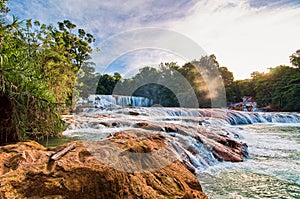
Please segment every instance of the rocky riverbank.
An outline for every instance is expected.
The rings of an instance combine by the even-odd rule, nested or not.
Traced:
[[[153,134],[145,136],[140,136],[144,133],[131,131],[129,132],[120,132],[100,141],[91,143],[83,142],[73,142],[54,148],[48,149],[37,143],[32,141],[28,142],[22,142],[0,147],[0,198],[113,198],[208,198],[202,191],[201,186],[197,178],[188,168],[188,166],[179,160],[175,160],[161,168],[149,170],[145,169],[143,173],[139,169],[134,169],[130,172],[122,171],[122,168],[113,166],[115,165],[129,165],[133,161],[142,168],[153,168],[153,162],[143,156],[138,157],[128,155],[128,151],[132,154],[154,153],[165,148],[164,154],[171,155],[176,155],[166,147],[166,141],[163,135],[157,134]],[[67,153],[59,159],[55,160],[49,160],[52,153],[71,145],[76,147]],[[103,160],[106,158],[114,159],[114,164],[110,165]],[[163,163],[163,156],[156,156],[157,164]],[[118,150],[114,150],[113,146],[117,146]]]

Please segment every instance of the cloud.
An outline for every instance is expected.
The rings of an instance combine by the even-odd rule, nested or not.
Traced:
[[[300,2],[296,0],[250,0],[249,3],[251,7],[257,7],[255,8],[265,7],[274,8],[290,6],[295,6],[300,5]]]
[[[58,21],[63,19],[60,10],[60,8],[54,3],[56,0],[51,1],[48,5],[48,1],[34,0],[25,0],[21,1],[15,0],[10,0],[9,3],[9,8],[11,9],[11,13],[14,15],[21,17],[23,19],[27,19],[31,18],[35,20],[38,20],[44,23],[55,23]]]
[[[116,72],[122,73],[124,78],[127,78],[133,76],[142,68],[148,66],[156,68],[158,68],[160,63],[176,62],[178,65],[182,65],[188,61],[177,55],[160,49],[139,49],[141,50],[132,51],[125,54],[119,57],[107,66],[103,71],[103,73],[107,73],[112,74]]]
[[[31,18],[38,19],[45,23],[50,23],[54,24],[58,21],[69,19],[95,36],[99,46],[113,35],[139,28],[153,27],[172,30],[194,41],[210,54],[216,54],[217,58],[221,65],[226,66],[240,79],[248,77],[252,71],[259,70],[259,71],[282,64],[289,64],[289,56],[299,48],[298,38],[300,33],[300,1],[284,0],[185,0],[180,1],[166,0],[162,1],[150,0],[114,0],[110,1],[88,0],[11,0],[10,7],[14,14],[24,18]],[[121,52],[126,54],[126,49],[132,49],[129,41],[125,41],[125,44],[121,41],[102,49],[101,53],[93,55],[99,68],[105,60],[109,60],[114,53]],[[157,40],[148,34],[148,43],[144,48],[154,45],[151,40],[166,44],[176,53],[176,47],[184,46],[184,41],[156,34]],[[157,51],[149,51],[148,54],[139,54],[141,62],[144,55],[146,59],[153,58],[152,64],[165,58],[162,52],[161,59],[157,58]],[[133,59],[127,59],[129,66],[133,63],[138,64],[137,57]],[[192,59],[199,59],[202,52],[196,53]],[[142,37],[135,43],[143,43]],[[181,51],[176,56],[182,56]],[[189,51],[189,47],[184,50]],[[118,56],[124,56],[119,53]],[[152,57],[149,53],[153,53]]]
[[[114,0],[110,1],[88,0],[23,0],[22,2],[15,0],[11,0],[11,4],[12,10],[26,18],[32,18],[39,19],[44,22],[50,23],[54,23],[65,19],[69,19],[79,26],[84,26],[84,28],[93,33],[96,34],[100,40],[117,33],[135,28],[143,27],[160,26],[169,21],[179,19],[189,14],[189,10],[193,7],[197,0],[184,0],[180,1],[166,0],[162,1],[148,0]]]
[[[196,43],[180,33],[164,29],[152,28],[142,28],[124,32],[109,38],[99,45],[101,50],[99,54],[95,56],[95,60],[97,63],[97,70],[101,72],[107,70],[106,68],[109,67],[116,68],[118,63],[120,71],[124,69],[124,60],[127,60],[127,68],[133,67],[133,69],[140,66],[150,65],[157,65],[163,62],[178,62],[178,64],[182,64],[197,57],[200,57],[206,54],[200,46]],[[122,65],[118,62],[118,58],[123,60]],[[127,56],[127,59],[123,58]]]
[[[175,31],[185,34],[199,44],[205,50],[210,54],[215,54],[221,65],[227,66],[235,75],[239,79],[250,77],[250,73],[257,70],[262,71],[269,67],[274,67],[283,64],[289,64],[289,55],[299,48],[299,43],[295,39],[300,33],[300,26],[296,25],[300,23],[300,8],[296,6],[276,7],[278,8],[261,7],[259,8],[251,6],[248,1],[231,1],[231,6],[221,1],[211,1],[207,2],[201,1],[194,8],[199,11],[181,20],[175,22],[171,25]]]

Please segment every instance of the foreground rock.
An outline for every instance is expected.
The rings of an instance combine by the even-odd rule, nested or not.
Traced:
[[[171,161],[169,164],[164,164],[163,156],[155,153],[160,151],[169,156],[172,152],[167,149],[165,139],[161,134],[154,134],[143,136],[143,133],[131,131],[129,132],[121,132],[101,141],[87,144],[83,142],[74,142],[52,149],[47,149],[35,142],[24,142],[0,147],[0,198],[114,198],[207,198],[202,191],[201,186],[194,174],[188,170],[184,164],[178,160]],[[71,145],[72,144],[76,147],[56,161],[49,161],[49,156],[58,150]],[[134,161],[138,165],[129,172],[125,172],[131,169]],[[152,154],[151,157],[142,156],[143,153],[148,154]],[[153,158],[157,160],[157,164],[150,159],[148,158]]]

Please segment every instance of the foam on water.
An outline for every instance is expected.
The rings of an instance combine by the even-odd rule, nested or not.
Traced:
[[[160,133],[164,133],[172,148],[177,155],[179,159],[189,162],[196,170],[205,192],[207,192],[210,198],[245,198],[275,197],[292,198],[297,195],[300,197],[300,113],[287,113],[241,112],[222,109],[199,109],[177,108],[151,107],[124,107],[126,108],[102,109],[88,109],[83,113],[74,116],[76,122],[70,126],[64,134],[68,136],[90,141],[98,140],[117,132],[137,128],[135,124],[138,122],[147,122],[157,126],[163,126],[167,124],[180,126],[180,130],[165,130],[161,128]],[[199,131],[227,136],[240,142],[247,143],[248,147],[249,157],[245,162],[238,163],[218,162],[212,153],[212,149],[205,143],[200,142],[197,138]],[[262,189],[265,183],[265,189],[275,189],[268,193]],[[283,191],[280,186],[285,187],[295,191]],[[238,177],[245,181],[237,185]],[[221,185],[226,187],[222,193]],[[255,196],[255,192],[258,192],[258,197]],[[257,179],[262,180],[261,184]],[[246,183],[246,187],[241,184]],[[225,195],[229,197],[222,197]]]
[[[244,138],[241,140],[247,142],[249,154],[249,158],[245,162],[239,163],[228,163],[216,164],[203,170],[203,169],[198,170],[198,176],[204,190],[210,198],[300,198],[300,127],[299,123],[281,124],[276,124],[260,124],[248,125],[240,127],[234,127],[239,129],[239,134]]]
[[[89,101],[94,103],[93,104],[93,105],[98,108],[114,108],[126,106],[148,107],[153,104],[152,100],[144,97],[129,96],[111,95],[90,95],[88,98]]]

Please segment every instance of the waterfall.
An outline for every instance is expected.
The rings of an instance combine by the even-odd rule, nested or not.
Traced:
[[[148,107],[152,105],[152,103],[150,99],[144,97],[128,96],[113,96],[116,98],[117,104],[117,105],[124,106],[133,106],[144,107]]]
[[[177,120],[187,118],[202,118],[202,122],[207,122],[209,123],[213,121],[219,123],[227,123],[227,125],[240,125],[244,124],[267,123],[300,123],[300,113],[292,112],[246,112],[238,111],[223,109],[197,109],[174,107],[150,107],[152,108],[141,107],[132,109],[124,108],[123,107],[122,111],[116,110],[114,113],[128,114],[129,111],[133,111],[139,113],[137,114],[155,118],[160,118],[171,119]],[[98,112],[97,111],[94,113],[99,113],[102,111]]]
[[[211,119],[216,120],[222,120],[230,125],[252,124],[257,123],[300,123],[300,113],[292,112],[246,112],[236,111],[224,109],[199,109],[183,108],[171,107],[173,108],[165,107],[153,107],[149,108],[141,108],[133,110],[139,113],[139,114],[151,117],[167,117],[169,116],[174,118],[179,117],[184,118],[188,117],[193,118],[203,118],[203,121]]]
[[[228,111],[228,114],[223,117],[232,125],[246,124],[263,123],[300,123],[300,114],[298,113],[282,113],[276,112],[272,113],[268,112],[269,113],[259,112],[256,113],[248,112]]]
[[[152,100],[144,97],[129,96],[109,95],[90,95],[88,98],[89,101],[93,103],[93,105],[97,108],[115,108],[119,106],[125,107],[124,106],[144,107],[148,107],[152,105]]]

